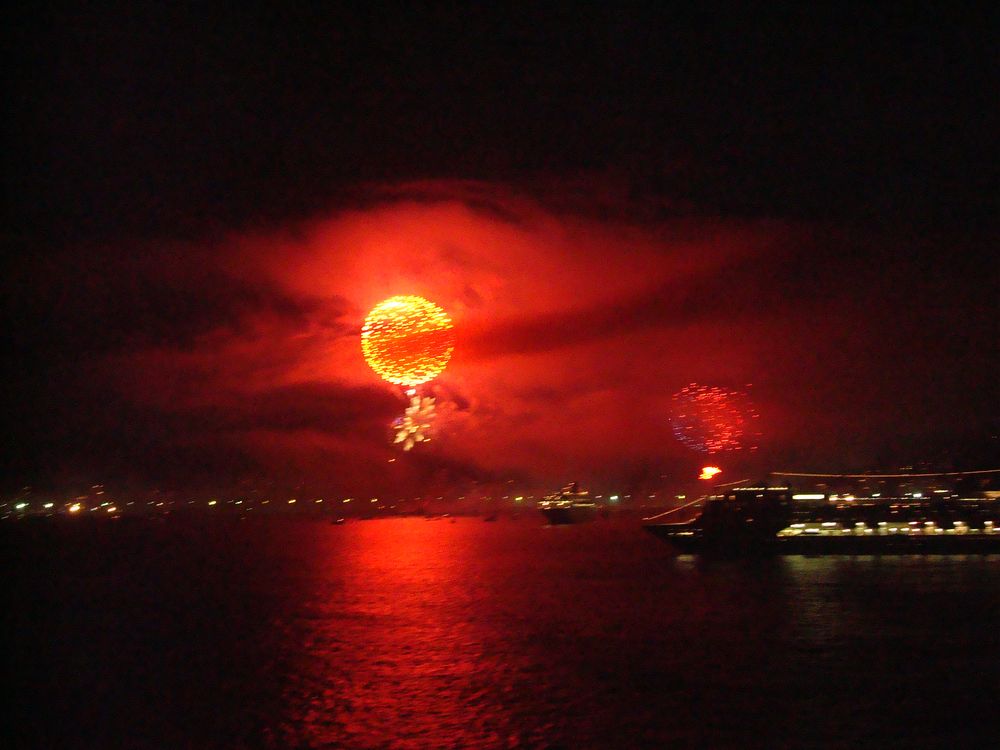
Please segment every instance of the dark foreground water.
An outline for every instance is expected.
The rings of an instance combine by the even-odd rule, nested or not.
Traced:
[[[510,521],[396,519],[345,524],[287,521],[186,523],[118,522],[90,528],[79,523],[37,528],[15,523],[0,531],[4,542],[6,687],[5,747],[196,748],[467,748],[990,747],[997,739],[1000,704],[1000,557],[788,557],[759,562],[706,562],[679,556],[632,524],[605,522],[549,529],[532,520]]]

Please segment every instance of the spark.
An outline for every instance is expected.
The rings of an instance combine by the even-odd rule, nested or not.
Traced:
[[[435,414],[434,409],[435,401],[434,397],[424,397],[413,395],[410,400],[410,404],[405,411],[403,416],[398,419],[395,425],[396,431],[394,443],[402,445],[404,451],[409,451],[418,443],[425,442],[430,439],[429,433]]]

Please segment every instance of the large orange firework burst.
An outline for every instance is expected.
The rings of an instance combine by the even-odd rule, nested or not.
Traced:
[[[419,296],[395,296],[381,302],[369,312],[362,329],[362,350],[367,363],[386,381],[411,388],[430,381],[446,369],[454,347],[454,335],[450,318],[439,306]]]
[[[674,435],[682,443],[691,449],[710,454],[727,451],[756,450],[755,440],[759,434],[756,424],[758,415],[746,393],[713,386],[707,386],[693,383],[674,394],[671,423]]]

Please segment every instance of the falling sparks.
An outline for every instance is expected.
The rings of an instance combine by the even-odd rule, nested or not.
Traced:
[[[753,422],[759,416],[745,393],[714,386],[708,386],[691,383],[673,396],[672,430],[676,438],[687,447],[697,451],[712,454],[720,452],[757,449],[752,440],[758,434]]]
[[[395,296],[381,302],[368,314],[362,329],[362,351],[367,362],[382,378],[391,383],[411,387],[426,383],[439,375],[446,368],[454,347],[454,337],[451,320],[439,306],[419,296]]]
[[[435,399],[431,397],[423,397],[413,394],[410,399],[410,404],[405,411],[404,415],[398,419],[394,425],[396,431],[394,444],[402,444],[403,451],[409,451],[418,443],[429,441],[431,424],[435,415],[434,411]]]

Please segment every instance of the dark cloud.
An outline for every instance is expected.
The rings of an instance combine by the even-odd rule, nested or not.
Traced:
[[[789,288],[780,282],[783,275],[775,270],[782,258],[768,257],[744,260],[726,269],[724,273],[696,279],[670,280],[637,296],[591,307],[532,317],[528,320],[500,321],[491,329],[481,333],[471,343],[480,355],[490,357],[498,355],[553,350],[649,329],[677,327],[708,321],[736,321],[743,315],[756,317],[787,309],[793,305],[798,308],[815,304],[815,298],[791,300],[783,293]]]
[[[383,389],[373,386],[354,388],[328,382],[315,382],[283,386],[248,396],[237,394],[221,398],[212,406],[179,411],[173,417],[190,425],[198,425],[201,432],[243,432],[257,430],[281,432],[309,431],[338,434],[363,432],[366,439],[379,441],[383,437],[386,423],[394,417],[399,409],[399,399]]]
[[[334,298],[316,299],[294,296],[267,280],[237,276],[220,266],[220,258],[211,256],[211,248],[194,250],[189,246],[151,247],[77,249],[51,258],[33,258],[21,262],[3,281],[10,318],[4,333],[9,350],[38,354],[86,357],[146,347],[191,348],[200,336],[222,332],[234,336],[251,335],[253,326],[264,319],[292,330],[302,329],[318,317],[331,326],[346,312],[345,301]]]

